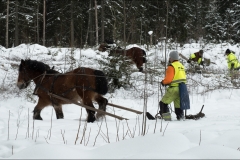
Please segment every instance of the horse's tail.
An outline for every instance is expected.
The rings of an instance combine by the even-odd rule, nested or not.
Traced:
[[[103,72],[99,70],[95,70],[94,73],[95,77],[96,75],[95,82],[96,92],[102,95],[105,95],[108,91],[108,83],[104,73]]]
[[[146,63],[147,61],[146,56],[146,52],[143,50],[142,49],[143,55],[143,63]]]

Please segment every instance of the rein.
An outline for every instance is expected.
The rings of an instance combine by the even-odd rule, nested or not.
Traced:
[[[46,70],[43,74],[43,75],[42,79],[41,79],[39,84],[36,84],[36,86],[33,93],[35,95],[37,95],[37,90],[38,92],[39,87],[42,83],[43,79],[45,78],[46,72]]]
[[[30,79],[28,81],[24,81],[24,85],[25,84],[32,81],[33,80],[42,76],[43,74],[45,78],[46,72],[46,71],[42,74],[39,75],[34,78],[31,79],[28,75],[26,71],[26,68],[24,66],[24,72],[26,76],[27,74],[27,78]],[[43,78],[42,79],[43,81]]]

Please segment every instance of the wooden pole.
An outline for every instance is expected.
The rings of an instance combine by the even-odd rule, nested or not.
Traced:
[[[110,103],[106,104],[117,108],[118,108],[126,110],[132,112],[139,114],[142,114],[143,112],[135,110],[128,108],[118,105]]]
[[[95,108],[85,105],[69,99],[62,97],[52,93],[48,93],[48,95],[58,99],[64,100],[64,101],[72,103],[85,108],[90,110],[95,111],[100,113],[105,114],[112,117],[116,118],[120,120],[124,120],[123,119],[127,120],[129,119],[125,118],[109,113]]]

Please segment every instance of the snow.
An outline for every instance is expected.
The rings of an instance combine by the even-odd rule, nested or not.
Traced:
[[[38,97],[34,96],[32,101],[26,98],[26,95],[32,95],[34,85],[23,91],[19,91],[15,84],[18,76],[18,66],[21,59],[29,58],[41,61],[64,71],[69,70],[69,61],[65,59],[72,52],[70,48],[51,47],[47,48],[37,44],[23,44],[9,49],[0,46],[0,77],[1,81],[0,112],[0,158],[13,159],[240,159],[240,89],[233,87],[226,77],[225,72],[217,75],[212,74],[208,78],[201,75],[188,75],[189,80],[188,85],[190,92],[191,109],[187,110],[187,114],[194,114],[198,113],[204,104],[203,112],[207,116],[198,120],[191,120],[177,121],[174,113],[171,114],[173,121],[147,120],[145,134],[143,134],[142,127],[143,116],[131,112],[107,106],[107,112],[109,112],[130,119],[120,121],[108,116],[104,119],[91,123],[85,124],[86,114],[85,110],[80,107],[73,104],[63,106],[64,119],[57,120],[54,111],[51,107],[44,108],[41,114],[43,121],[33,121],[32,117],[32,113]],[[204,49],[204,57],[216,63],[209,66],[210,69],[220,69],[226,72],[227,68],[226,56],[224,58],[224,51],[228,48],[236,52],[237,58],[239,55],[239,49],[238,45],[223,44],[205,44],[191,43],[180,47],[168,49],[167,52],[176,48],[181,53],[187,57],[192,53],[201,49]],[[144,84],[135,79],[137,90],[119,88],[115,93],[107,93],[105,96],[109,102],[142,111],[144,104],[143,94]],[[79,49],[77,48],[73,50],[73,56],[76,61],[74,66],[86,66],[97,69],[101,67],[96,61],[107,55],[107,52],[100,53],[94,49]],[[156,83],[147,85],[149,95],[147,101],[147,111],[154,115],[157,113],[158,103],[161,98],[158,91],[158,86]],[[158,58],[164,59],[164,48],[151,48],[147,51],[144,47],[134,44],[126,47],[129,48],[136,46],[145,49],[148,57],[148,61],[153,61]],[[134,78],[144,77],[143,73],[136,72],[131,75]],[[222,87],[220,86],[212,90],[218,83],[222,83]],[[160,81],[164,75],[159,75]],[[76,139],[79,130],[78,140]],[[187,62],[183,64],[187,67]]]

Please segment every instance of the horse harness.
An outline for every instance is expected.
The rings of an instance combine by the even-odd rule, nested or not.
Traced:
[[[42,86],[43,79],[44,79],[46,75],[48,75],[46,71],[45,71],[42,76],[42,77],[39,81],[39,83],[37,83],[33,93],[35,95],[37,95],[37,92],[39,88],[45,92],[50,93],[54,93],[54,85],[58,77],[62,75],[63,74],[54,74],[53,80],[51,84],[50,90],[49,90],[46,88]],[[72,91],[76,88],[81,88],[85,91],[86,90],[95,91],[90,85],[89,83],[87,86],[77,86],[77,79],[78,81],[77,77],[76,80],[74,87],[72,87],[68,89],[59,95],[64,96],[68,94],[68,93]],[[84,74],[86,75],[85,69],[84,67],[80,67],[80,73],[81,75]],[[53,107],[55,103],[56,104],[53,99],[51,95],[50,96],[49,94]],[[83,77],[86,77],[86,82],[89,82],[86,76]],[[81,77],[82,80],[85,78]],[[78,76],[78,75],[79,74],[75,75]]]
[[[46,72],[47,71],[45,71],[41,79],[39,84],[36,84],[36,86],[34,90],[33,95],[37,95],[37,92],[39,88],[42,83],[43,79],[45,78]]]

